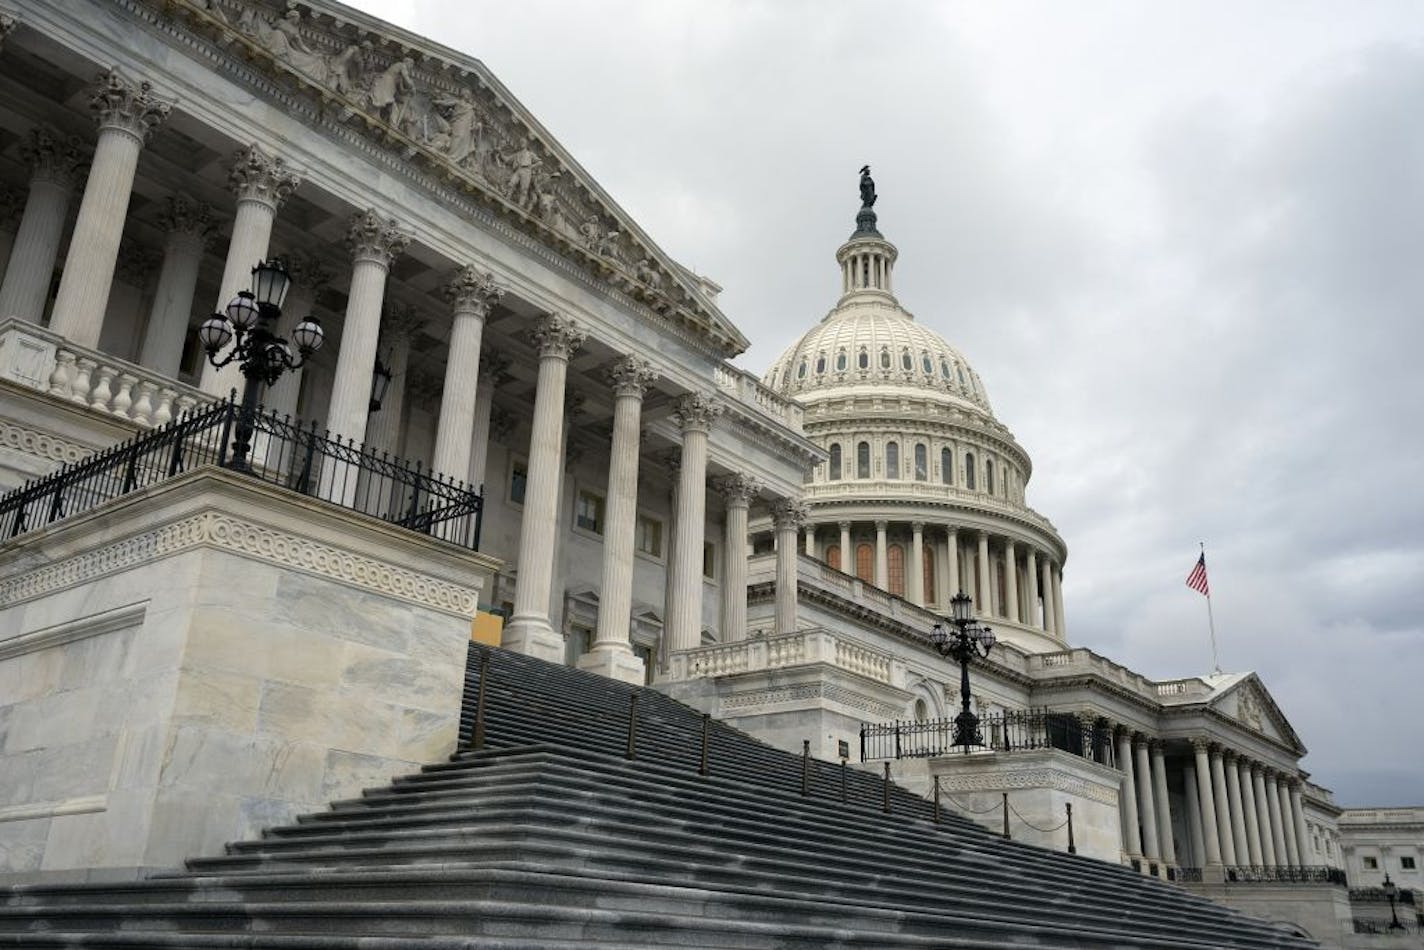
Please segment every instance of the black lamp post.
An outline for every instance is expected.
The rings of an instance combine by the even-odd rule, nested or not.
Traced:
[[[1395,930],[1403,930],[1404,926],[1399,922],[1396,911],[1396,897],[1398,888],[1386,872],[1382,888],[1390,904],[1392,921],[1388,929]]]
[[[245,382],[229,468],[240,471],[252,470],[248,461],[261,387],[272,385],[286,371],[300,367],[322,344],[325,332],[313,316],[307,316],[294,329],[291,337],[299,354],[294,356],[290,345],[274,333],[291,281],[284,264],[279,258],[272,258],[253,267],[252,289],[241,291],[227,304],[225,313],[215,313],[199,327],[199,338],[210,363],[218,369],[238,360]],[[236,344],[227,356],[219,359],[218,353],[235,338]]]
[[[990,628],[974,621],[972,599],[962,591],[951,599],[951,615],[947,619],[949,628],[936,623],[930,638],[941,654],[959,662],[961,666],[961,710],[954,723],[953,746],[982,746],[984,742],[977,717],[970,709],[969,665],[972,659],[987,657],[995,642],[995,636]]]

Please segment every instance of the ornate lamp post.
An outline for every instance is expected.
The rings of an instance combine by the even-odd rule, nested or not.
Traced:
[[[974,622],[971,597],[961,591],[951,599],[951,615],[947,618],[949,629],[940,624],[935,624],[931,636],[932,641],[940,653],[959,662],[961,669],[961,711],[955,719],[953,741],[954,746],[980,746],[984,744],[978,718],[970,708],[969,665],[972,659],[987,658],[996,640],[991,628]]]
[[[1390,905],[1392,920],[1389,926],[1389,930],[1404,930],[1403,925],[1399,922],[1396,911],[1396,904],[1397,886],[1386,873],[1383,883],[1382,888],[1388,900]]]
[[[245,381],[229,467],[238,471],[252,471],[248,461],[259,396],[263,385],[271,386],[284,372],[300,367],[323,344],[324,330],[312,315],[305,318],[293,329],[292,338],[299,354],[295,356],[286,340],[274,334],[290,284],[288,272],[280,259],[274,258],[254,266],[252,289],[239,292],[221,313],[212,314],[199,328],[199,338],[211,365],[219,369],[237,360]],[[235,338],[236,344],[227,356],[219,359],[218,353]]]

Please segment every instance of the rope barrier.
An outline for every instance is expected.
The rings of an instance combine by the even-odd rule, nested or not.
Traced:
[[[1008,807],[1013,814],[1025,825],[1032,829],[1041,833],[1053,833],[1065,827],[1068,823],[1067,819],[1057,825],[1050,828],[1043,828],[1035,825],[1027,819],[1010,803]]]

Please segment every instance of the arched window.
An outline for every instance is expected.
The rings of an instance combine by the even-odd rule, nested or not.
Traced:
[[[858,357],[858,368],[862,370],[868,369],[869,365],[869,358],[868,351],[863,347],[859,350]]]
[[[868,543],[862,543],[856,546],[855,557],[855,576],[864,581],[873,583],[874,575],[874,547]]]
[[[951,485],[954,483],[953,474],[953,453],[950,448],[946,447],[941,450],[941,473],[942,483],[946,485]]]
[[[825,353],[818,354],[815,366],[815,371],[818,376],[824,374],[826,367],[826,362]]]
[[[897,442],[890,442],[886,444],[885,455],[886,477],[890,479],[900,479],[900,471],[899,448]]]
[[[899,544],[890,544],[887,550],[888,582],[888,591],[893,595],[904,597],[905,593],[905,559],[904,548]]]
[[[959,381],[961,388],[967,388],[963,371],[961,367],[956,366]]]
[[[975,461],[973,453],[966,453],[964,465],[965,483],[965,487],[970,490],[976,490],[976,476]]]
[[[803,358],[800,362],[798,367],[797,374],[797,379],[804,379],[807,373],[808,365],[806,359]]]
[[[902,349],[901,358],[901,365],[903,370],[908,372],[913,370],[913,360],[910,351],[907,349]]]
[[[870,478],[870,447],[868,442],[863,441],[858,443],[857,448],[857,466],[856,477],[862,479],[866,479]]]
[[[879,361],[881,369],[887,370],[891,368],[891,356],[888,348],[882,348]]]
[[[844,371],[847,367],[847,357],[846,352],[842,349],[837,352],[835,367],[837,371]]]
[[[931,358],[927,353],[922,353],[922,368],[926,376],[933,376],[933,364]]]
[[[840,480],[842,476],[842,452],[840,444],[831,444],[829,452],[829,480]]]
[[[929,718],[928,707],[924,699],[917,699],[915,703],[914,712],[916,721],[924,722]]]
[[[947,381],[951,379],[951,370],[948,361],[942,358],[940,362],[941,376]]]
[[[992,460],[985,460],[985,471],[986,493],[991,495],[994,494],[994,468]]]
[[[827,546],[825,558],[827,564],[832,568],[838,570],[842,570],[841,561],[841,553],[839,544],[831,544]]]
[[[935,550],[933,546],[927,544],[923,551],[923,582],[924,602],[928,604],[935,603],[938,599],[936,595],[935,582],[936,575],[934,558]]]
[[[916,443],[914,450],[914,476],[916,481],[927,481],[928,475],[927,446],[922,443]]]

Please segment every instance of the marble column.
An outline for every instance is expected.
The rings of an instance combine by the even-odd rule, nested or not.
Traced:
[[[1061,585],[1062,575],[1062,566],[1055,563],[1052,574],[1052,595],[1054,618],[1054,633],[1061,640],[1066,640],[1066,628]]]
[[[957,589],[951,581],[949,543],[946,539],[935,542],[936,556],[934,565],[936,574],[936,589],[932,601],[944,607],[941,612],[947,612],[949,601]]]
[[[189,323],[193,315],[194,294],[204,249],[212,228],[211,208],[181,195],[168,198],[168,206],[158,222],[166,235],[158,280],[145,329],[139,363],[168,377],[177,377]]]
[[[1052,569],[1051,560],[1046,553],[1040,563],[1040,589],[1042,601],[1043,630],[1050,634],[1055,634],[1054,616],[1052,596]]]
[[[365,435],[387,276],[391,262],[405,250],[410,240],[393,219],[382,219],[373,209],[353,214],[346,242],[353,255],[353,267],[339,354],[329,402],[327,428],[336,437],[358,441]],[[562,401],[562,376],[558,395]],[[534,466],[531,458],[530,471],[532,481]]]
[[[1290,812],[1290,801],[1287,780],[1284,776],[1278,775],[1276,782],[1276,788],[1281,816],[1282,838],[1284,842],[1288,865],[1297,867],[1302,865],[1298,843],[1296,839],[1294,825]]]
[[[1212,770],[1208,755],[1208,743],[1201,739],[1193,739],[1199,810],[1205,847],[1206,865],[1222,865],[1222,853],[1213,783]]]
[[[906,589],[910,602],[922,608],[925,604],[925,597],[923,580],[924,576],[924,522],[912,522],[912,534],[911,555]]]
[[[1246,839],[1246,853],[1252,866],[1262,866],[1262,853],[1260,829],[1257,820],[1257,810],[1254,792],[1252,785],[1250,767],[1244,758],[1238,757],[1235,762],[1237,778],[1241,792],[1241,808]]]
[[[1169,795],[1166,775],[1165,752],[1163,745],[1159,740],[1151,743],[1151,758],[1154,796],[1157,810],[1159,843],[1163,860],[1170,865],[1177,864]]]
[[[798,500],[783,498],[775,501],[772,506],[772,518],[776,536],[776,555],[774,621],[776,633],[793,633],[797,628],[798,576],[797,539],[799,530],[807,515],[806,507]]]
[[[1290,861],[1280,807],[1280,798],[1277,773],[1269,769],[1264,777],[1267,806],[1274,852],[1275,864],[1282,866],[1290,866]]]
[[[760,481],[741,473],[720,477],[714,485],[724,500],[726,515],[725,519],[724,552],[725,564],[722,589],[722,624],[724,640],[737,641],[745,639],[747,632],[747,564],[749,505],[762,489]]]
[[[646,390],[657,376],[647,361],[635,356],[624,356],[609,372],[615,398],[606,505],[602,575],[596,638],[589,651],[578,658],[577,667],[628,683],[641,684],[645,679],[644,661],[633,653],[631,639],[631,620],[640,445],[641,408]],[[472,419],[465,417],[461,430],[468,434]],[[444,400],[449,401],[450,382],[447,372]],[[464,358],[477,361],[477,353],[466,353]],[[469,464],[467,457],[459,462],[463,468]],[[442,425],[445,411],[442,404]]]
[[[78,346],[94,347],[99,341],[141,149],[152,131],[167,118],[171,106],[156,99],[149,82],[134,83],[111,70],[102,75],[88,103],[99,124],[99,134],[55,302],[50,329]]]
[[[1206,864],[1204,838],[1202,826],[1201,809],[1198,793],[1198,781],[1195,767],[1184,763],[1182,768],[1187,828],[1192,848],[1192,860],[1197,867]]]
[[[368,411],[366,428],[362,439],[368,449],[398,458],[405,454],[402,439],[405,429],[405,407],[407,396],[411,394],[411,374],[409,369],[410,339],[425,325],[424,315],[408,305],[397,303],[387,304],[381,319],[378,340],[386,352],[385,362],[392,375],[388,388],[379,410]],[[368,410],[372,405],[368,397]]]
[[[1135,775],[1139,805],[1143,853],[1149,861],[1160,861],[1161,855],[1159,848],[1159,828],[1154,799],[1154,792],[1149,757],[1148,740],[1140,736],[1133,738],[1132,744],[1135,757]]]
[[[252,268],[268,256],[273,223],[280,207],[301,182],[300,177],[290,169],[282,158],[268,155],[255,143],[235,152],[228,174],[228,187],[236,199],[236,207],[215,310],[222,312],[239,291],[251,289]],[[205,392],[222,397],[235,389],[241,393],[242,381],[237,362],[218,370],[205,362],[200,385]]]
[[[508,371],[510,364],[510,358],[483,344],[479,360],[479,385],[477,391],[473,423],[471,458],[466,481],[484,493],[487,480],[487,466],[490,442],[497,439],[494,421],[494,392],[509,379]]]
[[[31,170],[28,193],[0,289],[0,318],[17,317],[36,324],[41,321],[50,288],[67,217],[69,202],[87,156],[80,140],[42,127],[35,127],[20,152]]]
[[[1245,831],[1244,810],[1244,802],[1240,785],[1236,754],[1228,750],[1224,755],[1223,768],[1227,787],[1230,822],[1234,852],[1238,863],[1245,864],[1249,859],[1249,842]]]
[[[563,472],[565,391],[569,358],[587,338],[585,332],[569,319],[553,313],[538,320],[530,332],[540,355],[528,459],[524,509],[521,521],[514,614],[502,635],[503,647],[554,662],[563,662],[564,638],[551,624],[549,612],[558,526],[559,491]]]
[[[1120,789],[1121,816],[1123,831],[1124,849],[1128,855],[1137,856],[1142,854],[1142,843],[1136,793],[1136,783],[1132,758],[1132,736],[1124,730],[1118,733],[1116,740],[1117,747],[1116,752],[1117,765],[1122,774]]]
[[[805,539],[804,540],[806,556],[816,557],[816,526],[812,524],[807,524],[804,528]]]
[[[1213,745],[1209,751],[1209,757],[1216,821],[1220,839],[1220,849],[1223,862],[1230,867],[1237,864],[1231,826],[1231,820],[1221,750]]]
[[[1291,820],[1295,833],[1299,854],[1299,861],[1301,865],[1309,865],[1314,861],[1307,851],[1310,839],[1306,828],[1300,779],[1293,779],[1290,783],[1288,793],[1291,815]]]
[[[681,461],[674,544],[672,552],[670,590],[674,599],[667,609],[671,651],[695,649],[701,644],[702,582],[702,563],[706,514],[706,469],[709,433],[715,419],[725,408],[707,393],[689,393],[675,403],[674,416],[682,432]]]
[[[1006,612],[1007,618],[1010,622],[1017,623],[1021,621],[1018,589],[1017,566],[1017,555],[1015,543],[1012,539],[1006,539],[1004,555],[1006,591]]]
[[[1026,575],[1028,608],[1026,615],[1022,618],[1022,622],[1031,627],[1042,628],[1042,615],[1039,609],[1039,585],[1037,551],[1031,546],[1026,550]]]
[[[976,575],[978,580],[976,602],[979,616],[989,617],[993,616],[993,606],[991,590],[991,573],[989,562],[988,533],[981,530],[978,534],[978,551],[976,563]]]
[[[478,394],[480,349],[485,318],[505,292],[496,285],[492,274],[480,272],[468,264],[460,270],[444,288],[445,295],[452,305],[452,325],[431,470],[462,482],[468,476],[474,431],[475,406]],[[622,389],[615,383],[615,391],[621,395]]]
[[[668,526],[666,566],[664,572],[662,624],[663,628],[659,638],[657,656],[658,670],[663,671],[668,670],[670,654],[672,650],[671,617],[678,599],[674,567],[679,535],[677,514],[680,510],[681,448],[671,447],[658,454],[658,462],[668,481],[668,508],[672,514]]]
[[[1276,852],[1265,780],[1265,768],[1258,764],[1253,764],[1251,768],[1253,793],[1257,811],[1257,818],[1261,839],[1262,865],[1268,867],[1277,866]]]
[[[875,521],[876,541],[874,575],[875,586],[883,590],[889,590],[888,573],[888,523],[884,521]]]
[[[944,596],[944,602],[948,603],[951,598],[964,590],[965,585],[961,581],[958,530],[955,526],[949,526],[946,532],[947,557],[949,580],[949,585]]]
[[[303,320],[312,315],[317,296],[332,278],[332,273],[317,256],[301,250],[294,250],[282,256],[292,282],[277,327],[277,334],[290,342],[293,330]],[[266,392],[263,403],[276,413],[296,416],[303,378],[306,367],[302,366],[284,373]]]
[[[851,522],[843,521],[838,523],[839,533],[840,562],[839,569],[844,573],[855,576],[855,556],[851,536]]]

